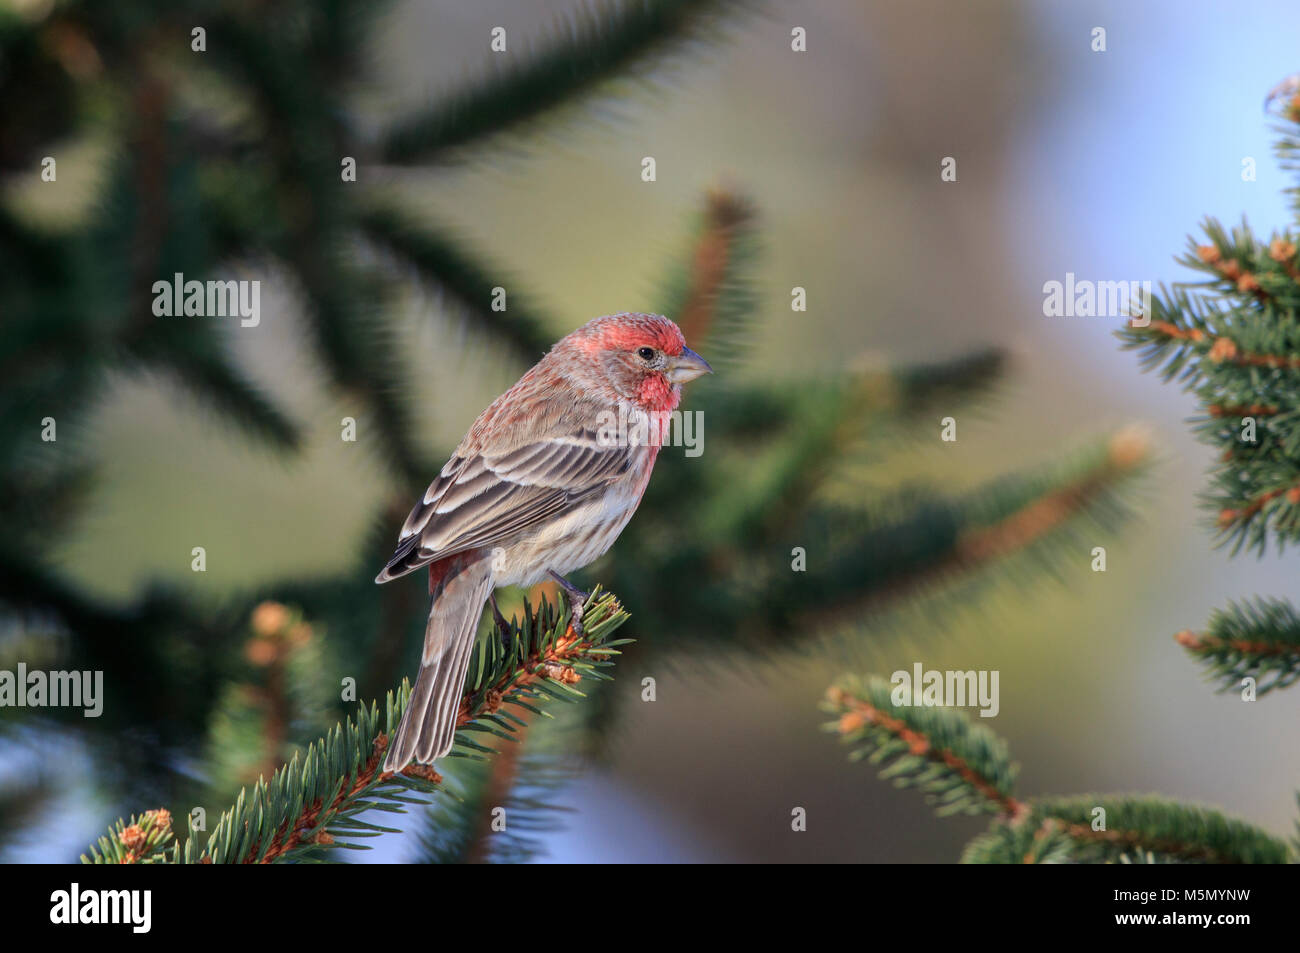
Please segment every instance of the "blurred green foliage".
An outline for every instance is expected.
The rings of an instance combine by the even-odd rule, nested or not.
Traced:
[[[79,739],[92,765],[76,779],[123,815],[145,803],[222,810],[233,794],[355,709],[337,689],[354,672],[361,703],[390,691],[418,653],[425,608],[419,586],[375,588],[370,571],[274,577],[203,603],[160,586],[129,602],[94,598],[48,562],[51,544],[80,520],[97,461],[61,449],[123,375],[181,389],[256,445],[289,457],[301,447],[304,425],[232,351],[215,323],[155,317],[151,289],[156,280],[271,275],[302,307],[307,351],[325,386],[360,405],[359,432],[396,487],[352,565],[382,565],[401,517],[441,462],[416,439],[411,367],[400,347],[398,297],[414,278],[432,287],[521,369],[570,328],[512,285],[509,310],[492,309],[492,288],[505,284],[503,267],[439,225],[410,214],[400,189],[344,180],[346,157],[362,168],[482,160],[529,144],[546,123],[574,116],[584,98],[621,95],[628,81],[653,81],[666,55],[682,61],[747,5],[716,0],[652,0],[582,9],[494,73],[374,133],[354,111],[350,94],[363,81],[368,37],[384,4],[347,0],[266,4],[232,0],[98,4],[72,0],[27,14],[0,8],[0,99],[0,168],[10,176],[38,177],[42,157],[83,149],[97,157],[99,177],[88,200],[54,213],[13,200],[0,203],[0,370],[6,383],[0,398],[0,594],[9,656],[105,672],[106,714],[92,723],[72,712],[0,713],[9,744],[46,745],[41,733]],[[997,350],[909,369],[829,370],[821,380],[740,386],[726,371],[744,365],[746,332],[768,309],[752,288],[763,234],[758,205],[729,189],[706,195],[680,256],[667,267],[653,307],[680,321],[691,344],[724,372],[692,389],[685,407],[707,421],[708,452],[698,459],[665,454],[638,516],[610,557],[590,570],[632,612],[637,654],[763,657],[816,644],[821,633],[901,601],[965,589],[1017,554],[1035,572],[1078,524],[1112,528],[1122,507],[1117,491],[1144,455],[1107,446],[1038,475],[1012,476],[957,499],[940,488],[831,487],[879,461],[864,448],[879,436],[933,425],[938,397],[946,408],[975,402],[1005,371]],[[495,786],[469,768],[459,785],[462,806],[433,816],[421,842],[426,859],[485,855],[464,833]],[[277,665],[259,664],[254,609],[269,599],[294,608],[312,635]],[[629,693],[616,681],[592,693],[574,749],[597,757]],[[525,758],[509,783],[518,796],[546,777],[555,759]],[[45,773],[0,808],[27,812],[44,803]],[[61,439],[41,440],[44,419],[55,420]],[[204,52],[195,51],[194,23],[204,23]]]

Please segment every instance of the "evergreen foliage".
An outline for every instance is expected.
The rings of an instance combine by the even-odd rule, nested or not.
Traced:
[[[56,141],[103,145],[100,189],[70,223],[0,205],[0,304],[7,324],[0,340],[0,517],[0,604],[19,655],[104,672],[105,716],[92,722],[51,710],[36,727],[82,739],[97,793],[121,813],[145,804],[209,806],[218,823],[179,842],[161,810],[120,822],[88,852],[89,861],[255,862],[335,858],[382,828],[374,819],[431,799],[412,840],[421,859],[519,859],[537,849],[531,826],[553,822],[548,793],[570,768],[573,751],[597,757],[631,693],[602,679],[621,611],[603,598],[590,608],[586,648],[538,672],[544,653],[568,644],[548,603],[526,610],[507,650],[491,626],[480,637],[455,757],[438,766],[456,778],[376,775],[376,745],[398,718],[406,693],[392,689],[419,651],[425,608],[421,586],[374,587],[370,571],[391,552],[391,530],[442,460],[416,434],[411,367],[400,352],[399,296],[413,279],[442,293],[438,299],[522,369],[572,326],[511,280],[510,310],[493,311],[489,292],[510,272],[442,224],[413,214],[405,192],[370,169],[526,153],[553,120],[596,98],[621,103],[631,85],[662,82],[665,62],[684,66],[747,4],[702,0],[648,0],[599,6],[562,22],[513,63],[377,130],[363,126],[350,96],[361,82],[379,4],[354,0],[247,5],[229,0],[158,0],[126,5],[69,0],[30,20],[0,10],[0,58],[23,68],[1,71],[0,170],[31,169]],[[831,368],[818,383],[755,383],[744,374],[749,333],[770,308],[756,280],[762,232],[759,204],[732,188],[706,195],[687,240],[648,299],[627,305],[669,314],[721,373],[692,385],[687,406],[709,424],[703,461],[665,452],[637,516],[597,573],[636,615],[637,663],[687,652],[765,662],[817,644],[822,633],[911,601],[925,603],[1047,565],[1078,549],[1073,532],[1115,529],[1123,517],[1125,485],[1142,467],[1146,447],[1129,433],[1111,436],[1072,459],[960,493],[941,485],[899,487],[880,457],[941,415],[984,399],[1008,368],[997,348],[911,367]],[[170,321],[151,312],[151,283],[174,274],[224,278],[252,267],[277,276],[302,303],[306,347],[328,388],[357,402],[392,489],[350,568],[325,578],[288,574],[202,605],[158,586],[125,604],[92,598],[48,559],[51,542],[77,528],[96,468],[71,439],[119,378],[148,375],[203,406],[254,444],[290,456],[307,429],[238,358],[213,321]],[[537,722],[519,752],[502,756],[545,700],[574,698],[573,672],[583,675],[580,733],[564,757],[554,757]],[[44,777],[0,800],[0,827],[46,801]],[[481,837],[486,808],[513,810],[512,840]],[[354,708],[339,701],[340,673],[359,673],[357,698],[386,700]],[[45,414],[59,419],[60,443],[40,443],[33,427]],[[258,623],[266,604],[296,607],[276,627]],[[206,23],[207,54],[193,56],[190,30]],[[340,159],[357,159],[358,182],[340,182]],[[495,684],[517,711],[493,707],[486,690]],[[790,572],[794,547],[809,551],[806,572]],[[18,730],[6,711],[0,729],[8,739]]]
[[[1147,314],[1136,314],[1119,333],[1125,345],[1140,351],[1144,366],[1180,383],[1197,398],[1198,412],[1192,423],[1200,438],[1215,449],[1217,460],[1206,499],[1222,541],[1236,552],[1245,546],[1263,553],[1270,538],[1281,548],[1300,537],[1300,323],[1300,268],[1294,232],[1285,231],[1261,240],[1245,222],[1230,232],[1212,218],[1204,224],[1205,240],[1192,239],[1180,263],[1206,276],[1203,281],[1161,289]],[[890,764],[882,774],[901,785],[917,787],[936,800],[941,814],[958,811],[994,813],[999,819],[965,848],[965,863],[1286,863],[1300,858],[1297,847],[1219,811],[1156,796],[1087,795],[1019,800],[1010,791],[1014,772],[1001,741],[958,711],[896,704],[887,681],[848,679],[830,689],[824,706],[840,719],[827,727],[874,761]],[[1204,634],[1185,630],[1175,637],[1223,692],[1241,691],[1251,701],[1300,678],[1300,615],[1286,600],[1258,598],[1215,611]],[[1284,86],[1277,151],[1285,167],[1300,172],[1300,80]]]
[[[183,862],[188,863],[267,863],[316,859],[327,849],[368,850],[356,840],[400,831],[363,818],[370,812],[402,815],[410,804],[422,804],[441,791],[442,776],[430,767],[414,764],[395,774],[381,769],[388,742],[409,700],[410,686],[404,681],[397,693],[389,693],[382,713],[376,704],[364,707],[266,778],[260,776],[253,787],[240,790],[233,806],[223,813],[204,843],[193,827],[184,845],[174,844],[169,857],[164,851],[171,837],[169,812],[160,809],[115,825],[82,860],[87,863]],[[602,679],[624,641],[609,638],[628,617],[614,598],[595,591],[584,606],[584,634],[573,634],[568,611],[559,612],[545,599],[507,632],[496,629],[478,644],[469,672],[459,714],[456,744],[451,756],[481,761],[498,750],[473,738],[515,743],[528,715],[546,715],[540,706],[550,700],[575,701],[584,697],[577,685],[585,678]]]
[[[934,804],[940,816],[958,813],[994,815],[990,828],[967,846],[961,858],[964,863],[1093,863],[1126,862],[1211,863],[1284,863],[1295,859],[1288,844],[1257,827],[1211,809],[1154,796],[1092,795],[1022,799],[1014,794],[1016,772],[1003,739],[959,710],[921,705],[879,677],[847,677],[828,691],[822,708],[837,717],[825,727],[854,748],[852,756],[885,765],[880,775],[899,786],[919,788]]]
[[[1192,239],[1180,263],[1204,275],[1203,280],[1166,289],[1154,299],[1149,325],[1131,324],[1119,333],[1126,346],[1139,350],[1145,367],[1159,369],[1166,380],[1178,379],[1199,405],[1191,423],[1200,439],[1215,450],[1216,459],[1206,500],[1221,540],[1235,552],[1246,547],[1263,555],[1271,539],[1279,551],[1300,540],[1300,329],[1300,260],[1297,256],[1300,204],[1292,228],[1261,238],[1245,222],[1230,231],[1211,218],[1203,224],[1204,239]],[[1204,634],[1185,630],[1175,637],[1222,688],[1243,687],[1243,679],[1257,682],[1258,695],[1291,684],[1300,665],[1296,608],[1283,600],[1264,599],[1240,603],[1214,613]],[[1284,168],[1300,173],[1300,86],[1292,82],[1277,89],[1277,154]],[[1295,201],[1299,186],[1288,190]]]

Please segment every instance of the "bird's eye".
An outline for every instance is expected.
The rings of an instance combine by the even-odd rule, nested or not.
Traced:
[[[637,354],[643,361],[651,361],[655,355],[655,351],[649,347],[642,347],[637,350]]]

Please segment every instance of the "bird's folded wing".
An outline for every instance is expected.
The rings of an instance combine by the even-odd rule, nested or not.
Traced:
[[[580,429],[566,435],[546,437],[498,453],[489,447],[467,457],[453,456],[406,519],[397,551],[376,581],[387,581],[442,557],[499,542],[527,528],[569,511],[628,471],[641,447],[602,443],[593,430]]]

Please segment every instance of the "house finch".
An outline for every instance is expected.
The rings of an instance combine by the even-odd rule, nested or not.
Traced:
[[[431,602],[418,678],[385,760],[384,771],[398,771],[413,759],[426,764],[447,754],[452,747],[461,693],[481,612],[497,586],[529,586],[549,576],[560,583],[569,598],[574,626],[580,632],[584,595],[563,577],[608,551],[639,505],[684,383],[712,370],[707,362],[687,347],[678,325],[659,315],[625,313],[596,318],[564,338],[481,414],[404,523],[395,554],[375,581],[380,584],[428,565]]]

